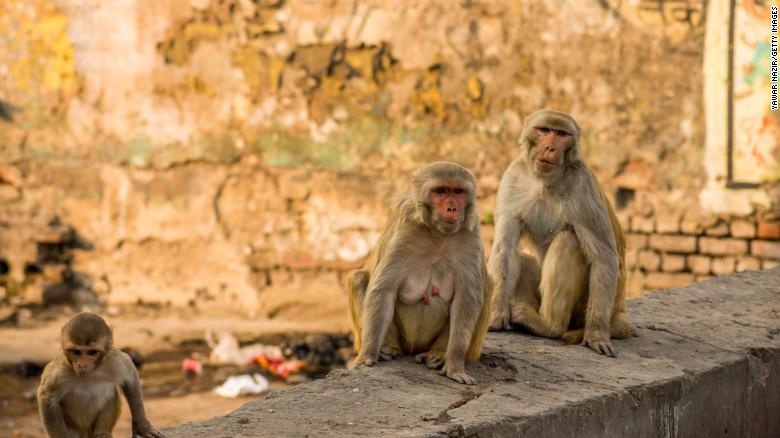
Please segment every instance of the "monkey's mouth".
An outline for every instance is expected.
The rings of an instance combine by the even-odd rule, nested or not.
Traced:
[[[457,227],[458,221],[456,220],[445,220],[441,221],[442,228],[447,231],[453,231]]]
[[[558,166],[554,163],[550,161],[542,159],[538,159],[537,161],[537,165],[539,169],[546,172],[552,170]]]

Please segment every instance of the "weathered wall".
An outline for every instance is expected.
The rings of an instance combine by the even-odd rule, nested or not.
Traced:
[[[583,153],[612,196],[618,188],[622,218],[628,226],[673,212],[678,215],[701,209],[693,200],[704,183],[702,94],[705,1],[691,1],[681,10],[678,2],[556,1],[384,2],[380,1],[170,0],[7,0],[0,7],[0,97],[14,121],[0,120],[0,201],[0,215],[10,236],[34,222],[40,230],[55,216],[93,244],[92,251],[76,250],[75,269],[90,275],[101,298],[110,302],[159,301],[182,305],[237,305],[250,313],[275,314],[290,311],[291,294],[339,310],[345,301],[339,285],[344,271],[359,264],[375,240],[389,204],[412,168],[430,160],[451,159],[472,168],[479,180],[479,205],[488,241],[496,188],[502,171],[517,153],[516,141],[524,117],[541,106],[573,112],[584,128]],[[14,283],[38,284],[23,267],[37,264],[35,236],[16,243],[4,240],[2,254]],[[760,266],[770,267],[780,256],[773,246],[768,256],[753,254]],[[761,204],[748,217],[778,222]],[[318,296],[308,298],[303,291],[316,287]],[[653,271],[636,264],[638,274]]]

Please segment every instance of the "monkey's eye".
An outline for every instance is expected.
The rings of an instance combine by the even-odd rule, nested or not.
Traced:
[[[96,356],[99,352],[98,350],[87,350],[85,354],[91,357],[92,357]]]
[[[81,355],[81,351],[76,349],[71,349],[67,350],[68,355],[79,356]]]
[[[465,191],[465,190],[461,188],[457,188],[453,190],[454,194],[458,194],[459,195],[464,193]]]
[[[546,127],[537,127],[535,128],[539,133],[544,134],[549,134],[551,131],[551,129]]]
[[[447,191],[448,190],[444,187],[437,187],[433,189],[433,192],[437,194],[445,194]]]
[[[563,137],[573,135],[569,133],[569,132],[561,130],[557,130],[554,132],[558,135]]]

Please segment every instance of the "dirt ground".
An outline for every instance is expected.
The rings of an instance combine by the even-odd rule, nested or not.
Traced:
[[[258,342],[269,345],[289,345],[295,342],[303,343],[332,334],[342,339],[348,330],[345,313],[327,312],[304,322],[279,319],[251,319],[228,313],[201,314],[192,311],[136,307],[113,309],[106,319],[114,330],[115,346],[119,348],[129,347],[139,352],[144,361],[140,369],[147,413],[154,426],[162,427],[209,418],[227,413],[250,401],[263,399],[266,395],[223,398],[212,391],[229,376],[259,371],[246,366],[231,365],[209,366],[207,359],[210,349],[205,340],[206,331],[228,330],[243,344]],[[43,429],[38,417],[35,395],[41,366],[50,360],[57,350],[60,327],[75,312],[66,308],[32,316],[14,325],[0,326],[0,429],[6,437],[43,437]],[[287,382],[269,375],[270,391],[281,390],[326,373],[330,369],[344,366],[339,360],[325,366],[312,366],[307,361],[307,373],[293,376]],[[187,378],[181,370],[181,361],[188,357],[195,357],[204,361],[203,373],[194,379]],[[116,436],[130,436],[130,415],[126,403],[114,432]]]

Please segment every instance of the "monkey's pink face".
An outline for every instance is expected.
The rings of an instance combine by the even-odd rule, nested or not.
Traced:
[[[95,346],[87,346],[71,345],[64,351],[71,365],[74,372],[77,376],[85,376],[93,372],[96,368],[99,361],[103,354],[103,350]]]
[[[467,188],[461,186],[450,184],[440,184],[431,188],[430,193],[430,197],[433,209],[433,214],[435,223],[440,232],[447,234],[458,232],[465,219],[465,211],[469,196],[469,192]]]
[[[534,160],[535,169],[541,173],[547,173],[559,168],[563,165],[564,157],[567,151],[572,147],[574,138],[572,133],[564,130],[545,126],[539,126],[534,128],[537,139]]]

